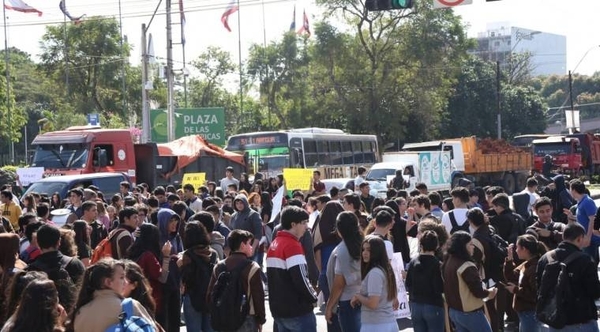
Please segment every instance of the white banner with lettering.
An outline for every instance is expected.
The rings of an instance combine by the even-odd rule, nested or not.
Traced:
[[[398,293],[399,309],[394,311],[395,319],[404,318],[410,318],[411,316],[408,300],[408,298],[402,274],[404,270],[404,264],[403,259],[401,253],[395,253],[391,261],[392,267],[393,268],[396,280]]]
[[[43,178],[44,168],[42,167],[30,167],[28,168],[17,168],[16,172],[18,176],[22,186],[26,187],[33,183],[42,179]]]

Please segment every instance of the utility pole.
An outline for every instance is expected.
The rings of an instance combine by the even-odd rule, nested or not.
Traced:
[[[572,122],[572,131],[570,132],[574,133],[576,129],[575,120],[574,105],[573,100],[572,81],[572,75],[571,71],[568,72],[569,88],[569,92],[570,106]]]
[[[148,77],[148,50],[146,37],[147,31],[146,24],[142,24],[142,34],[141,38],[142,52],[142,134],[141,143],[146,144],[144,143],[151,141],[150,126],[149,108],[148,101],[148,93],[146,89],[147,85]]]
[[[167,70],[166,74],[167,78],[167,114],[168,142],[175,140],[174,111],[174,101],[173,92],[174,86],[173,59],[172,48],[173,50],[172,35],[172,31],[171,24],[172,26],[171,15],[171,0],[166,0],[166,8],[167,42]]]
[[[6,102],[7,118],[9,137],[10,142],[9,147],[9,153],[11,164],[15,164],[15,149],[14,140],[12,134],[13,130],[12,117],[12,112],[10,100],[10,86],[9,55],[8,42],[7,25],[6,6],[3,6],[4,24],[4,31],[5,63],[6,87]]]
[[[497,106],[496,104],[497,110],[497,136],[498,140],[502,139],[502,135],[501,112],[501,93],[500,66],[500,61],[496,61],[496,98]]]

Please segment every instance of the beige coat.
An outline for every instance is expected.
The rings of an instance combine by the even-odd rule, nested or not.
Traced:
[[[118,316],[122,313],[121,304],[122,299],[112,290],[100,290],[94,292],[94,298],[92,301],[80,308],[79,312],[75,316],[74,328],[75,332],[105,332],[109,326],[119,323]],[[145,319],[152,324],[156,324],[145,308],[138,302],[134,300],[134,315]],[[155,331],[158,331],[155,326]]]

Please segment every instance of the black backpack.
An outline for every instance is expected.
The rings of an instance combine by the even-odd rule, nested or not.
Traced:
[[[450,211],[448,215],[449,215],[450,220],[452,227],[450,234],[452,234],[458,231],[464,231],[469,232],[469,224],[465,219],[465,222],[461,225],[459,226],[456,219],[454,215],[454,211]]]
[[[548,255],[548,263],[545,267],[542,276],[537,295],[536,312],[537,319],[555,329],[561,329],[567,324],[567,314],[570,297],[572,297],[572,292],[567,269],[568,264],[574,261],[584,255],[582,252],[576,251],[570,254],[562,261],[556,261],[556,250],[552,250]]]
[[[514,243],[516,243],[518,236],[525,234],[528,224],[526,220],[519,214],[514,212],[512,212],[511,217],[512,222],[511,227],[511,233],[509,237],[509,242]]]
[[[67,312],[70,312],[75,303],[78,288],[66,269],[69,264],[73,261],[74,257],[62,256],[59,266],[55,267],[49,267],[38,260],[35,261],[26,268],[26,271],[36,271],[45,272],[48,276],[48,278],[54,282],[58,292],[59,299],[59,303],[64,307]]]
[[[503,266],[506,259],[508,255],[508,242],[498,235],[492,232],[487,240],[489,245],[489,257],[486,257],[484,264],[486,268],[486,278],[492,279],[496,282],[503,280]]]
[[[206,262],[199,257],[189,249],[183,253],[191,259],[191,263],[185,266],[182,272],[186,288],[186,293],[190,298],[192,307],[199,312],[206,313],[210,313],[210,308],[206,300],[207,300],[208,287],[213,270],[218,260],[216,252],[211,252],[210,262]]]
[[[216,282],[210,293],[210,303],[211,325],[214,330],[219,331],[236,331],[243,325],[247,317],[250,313],[250,298],[249,300],[250,289],[248,289],[248,293],[244,292],[244,280],[241,279],[242,272],[247,266],[253,263],[253,261],[246,259],[229,272],[224,263],[217,265],[215,273],[217,277]],[[248,277],[248,282],[253,277],[251,273]]]

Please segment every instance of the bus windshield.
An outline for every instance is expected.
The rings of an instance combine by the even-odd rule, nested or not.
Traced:
[[[284,168],[290,167],[290,162],[289,149],[286,147],[281,147],[279,148],[246,150],[247,156],[247,164],[249,169],[249,173],[261,172],[265,176],[270,177],[282,173]]]
[[[31,167],[42,167],[50,169],[83,168],[85,168],[89,153],[89,146],[86,144],[42,144],[37,146]]]

